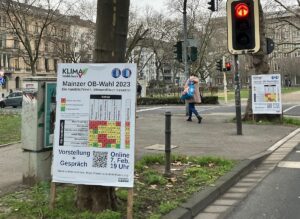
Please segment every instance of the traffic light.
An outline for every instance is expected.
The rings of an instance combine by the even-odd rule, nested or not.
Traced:
[[[210,0],[208,3],[209,7],[207,8],[213,12],[216,11],[216,6],[215,2],[216,4],[215,0]]]
[[[259,9],[257,0],[227,0],[227,9],[228,41],[228,48],[230,53],[235,54],[256,53],[260,48],[259,22]]]
[[[176,59],[180,62],[182,62],[182,42],[184,41],[179,41],[174,45],[175,49],[174,53],[176,53]]]
[[[231,69],[231,63],[230,62],[226,62],[225,65],[225,71],[230,71]]]
[[[222,59],[220,59],[216,61],[216,69],[221,72],[222,72],[223,67],[223,63]]]
[[[198,50],[197,52],[197,47],[191,47],[190,50],[190,60],[193,62],[197,60],[197,54]]]

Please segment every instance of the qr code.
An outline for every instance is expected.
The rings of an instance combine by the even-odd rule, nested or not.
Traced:
[[[107,166],[107,164],[108,152],[102,152],[94,151],[93,154],[93,162],[92,166],[95,167],[102,168],[106,168]]]

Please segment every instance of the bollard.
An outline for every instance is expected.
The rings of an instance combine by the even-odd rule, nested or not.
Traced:
[[[171,112],[165,112],[165,174],[166,176],[170,176],[171,174],[170,168],[171,164],[171,129]]]

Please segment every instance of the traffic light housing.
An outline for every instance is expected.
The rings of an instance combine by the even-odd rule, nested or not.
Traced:
[[[256,53],[260,48],[259,20],[259,9],[257,0],[227,0],[227,14],[228,36],[228,49],[231,54],[235,54]]]
[[[222,72],[223,68],[223,61],[224,60],[220,59],[216,61],[216,69],[221,72]]]
[[[197,52],[197,47],[190,47],[190,60],[193,62],[197,60],[197,56],[198,50]]]
[[[213,12],[216,11],[217,7],[216,9],[216,4],[215,0],[210,0],[207,4],[210,6],[207,8]]]
[[[231,69],[231,63],[230,62],[226,62],[225,65],[225,71],[230,71]]]
[[[174,53],[176,54],[176,59],[180,62],[182,62],[182,45],[183,41],[179,41],[174,45],[175,49]]]

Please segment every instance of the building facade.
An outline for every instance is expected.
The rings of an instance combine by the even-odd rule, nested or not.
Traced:
[[[33,13],[24,16],[23,14],[26,24],[26,32],[22,32],[17,30],[21,25],[14,21],[18,17],[11,17],[4,13],[0,13],[0,70],[4,71],[4,78],[5,82],[2,86],[1,92],[6,93],[10,90],[18,90],[22,88],[22,82],[24,78],[33,76],[30,59],[37,57],[35,65],[36,76],[56,76],[57,64],[65,62],[88,62],[92,61],[93,46],[95,35],[95,24],[89,21],[82,20],[77,16],[65,16],[58,14],[54,15],[60,18],[46,25],[45,24],[45,16],[40,13],[34,13],[43,9],[37,8],[33,8]],[[30,42],[31,50],[26,49],[26,40]],[[21,32],[24,36],[18,36]],[[29,56],[29,50],[33,55]],[[34,55],[38,52],[37,56]]]

